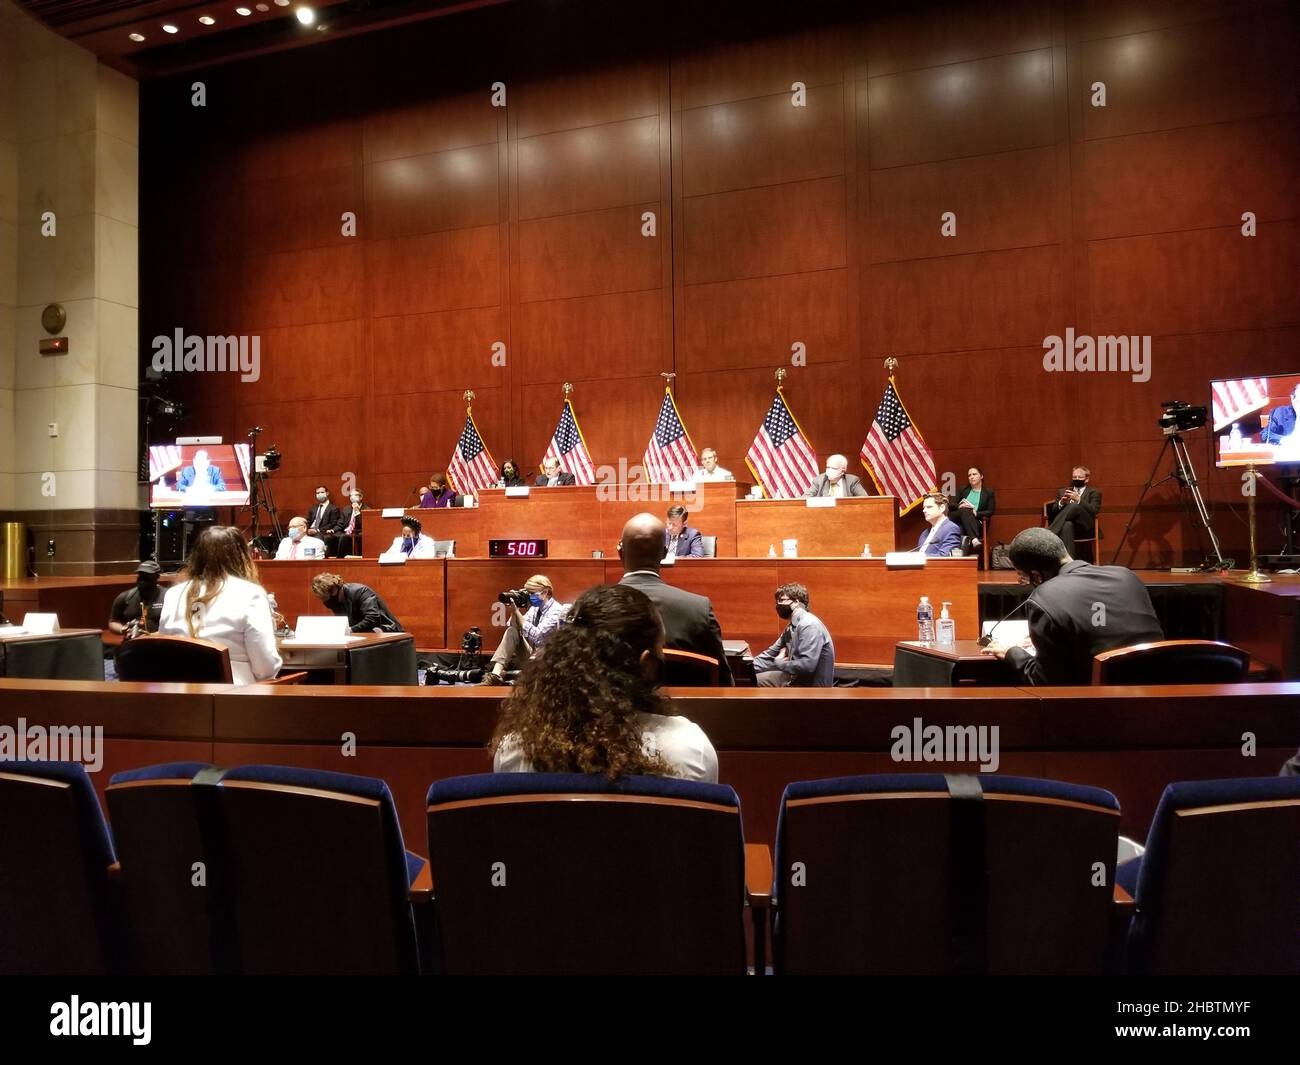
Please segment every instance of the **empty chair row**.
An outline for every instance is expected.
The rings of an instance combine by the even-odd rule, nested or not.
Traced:
[[[1257,778],[1170,785],[1162,799],[1142,858],[1115,869],[1120,805],[1112,794],[1097,788],[1029,778],[888,774],[790,784],[780,806],[774,876],[764,848],[744,845],[739,802],[731,787],[658,778],[544,774],[485,774],[436,781],[427,794],[428,862],[406,850],[391,792],[381,779],[269,765],[225,769],[194,763],[153,766],[116,775],[106,790],[112,832],[80,763],[15,763],[0,765],[0,973],[90,973],[122,969],[156,973],[743,973],[748,923],[760,973],[770,933],[778,973],[1045,973],[1129,971],[1219,973],[1300,971],[1295,938],[1300,900],[1300,778]]]

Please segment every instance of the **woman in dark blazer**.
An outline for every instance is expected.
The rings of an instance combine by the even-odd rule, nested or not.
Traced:
[[[964,536],[970,537],[970,547],[975,548],[981,547],[982,522],[993,516],[995,509],[995,493],[984,485],[984,475],[980,468],[972,465],[968,470],[968,484],[962,487],[951,501],[949,517],[961,527]]]

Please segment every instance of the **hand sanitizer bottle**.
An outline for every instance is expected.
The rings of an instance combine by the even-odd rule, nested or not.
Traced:
[[[937,624],[937,644],[941,647],[953,647],[955,640],[955,623],[950,617],[949,612],[950,602],[944,601],[942,605],[941,614]]]
[[[933,642],[934,636],[933,610],[927,596],[921,596],[917,611],[918,633],[917,641],[926,644]]]
[[[769,546],[769,552],[767,557],[773,559],[777,557],[774,544]]]

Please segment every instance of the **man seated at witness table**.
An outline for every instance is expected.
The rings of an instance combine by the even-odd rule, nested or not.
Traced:
[[[325,557],[325,544],[323,540],[307,535],[308,524],[304,517],[294,517],[289,524],[287,535],[280,541],[275,558],[281,560],[312,558],[319,559]]]
[[[931,493],[923,497],[922,512],[928,526],[919,536],[916,551],[929,556],[947,557],[960,552],[961,540],[961,529],[947,517],[948,503],[946,496],[940,493]]]
[[[200,449],[195,452],[190,466],[182,468],[176,478],[175,487],[178,492],[188,492],[192,490],[199,494],[210,492],[225,492],[226,488],[223,475],[219,467],[211,464],[209,454],[206,450]]]
[[[364,508],[362,491],[354,489],[350,494],[349,506],[341,511],[339,522],[339,534],[331,540],[327,540],[327,554],[332,548],[332,557],[342,558],[352,555],[360,556],[362,552],[363,522],[362,512]]]
[[[159,633],[210,640],[228,647],[233,683],[243,685],[275,677],[283,663],[276,644],[272,611],[267,594],[258,581],[257,571],[241,531],[233,527],[210,527],[201,532],[178,581],[165,594]]]
[[[492,666],[485,674],[481,684],[504,684],[506,670],[518,670],[528,658],[546,644],[559,628],[566,612],[565,605],[555,600],[552,582],[544,574],[531,576],[524,584],[522,590],[528,593],[529,599],[524,613],[517,602],[510,603],[511,614],[506,629],[492,657]]]
[[[805,586],[799,583],[787,583],[775,591],[776,615],[789,623],[778,640],[753,661],[758,686],[832,687],[834,682],[834,644],[827,628],[809,609],[809,595]]]
[[[1100,491],[1088,486],[1090,471],[1087,467],[1080,465],[1073,468],[1071,485],[1057,490],[1055,504],[1049,504],[1047,510],[1048,528],[1060,538],[1069,552],[1074,552],[1076,538],[1088,539],[1094,535],[1096,517],[1100,510],[1102,495]]]
[[[435,539],[422,535],[422,523],[416,518],[408,516],[401,520],[401,534],[395,538],[387,553],[405,555],[411,559],[431,559],[437,557]]]
[[[375,590],[361,583],[345,583],[340,575],[323,572],[314,577],[311,583],[311,591],[333,615],[348,617],[350,631],[354,633],[398,633],[404,631],[401,625]]]
[[[160,569],[158,562],[146,559],[137,566],[135,585],[118,595],[113,602],[110,613],[109,630],[121,635],[129,628],[153,632],[158,629],[158,618],[165,592],[159,585]],[[144,624],[140,625],[143,614]]]
[[[1025,608],[1034,655],[1018,645],[1009,647],[995,642],[983,650],[1010,663],[1029,685],[1088,685],[1091,681],[1094,656],[1107,650],[1165,639],[1144,584],[1131,570],[1120,566],[1096,566],[1071,558],[1059,536],[1047,529],[1033,528],[1019,532],[1009,547],[1009,557],[1022,579],[1033,587]]]
[[[328,487],[321,485],[315,489],[316,504],[308,511],[307,522],[307,535],[318,538],[326,542],[327,548],[332,538],[337,535],[340,516],[340,510],[330,501]]]
[[[674,505],[668,508],[665,535],[665,556],[686,557],[704,557],[703,541],[699,530],[686,525],[687,511],[683,505]]]
[[[982,523],[992,517],[995,511],[994,491],[985,487],[983,471],[975,465],[968,468],[968,484],[962,487],[949,503],[949,516],[961,529],[963,535],[970,538],[970,547],[977,548],[982,545]]]
[[[719,668],[719,685],[733,687],[734,681],[726,657],[721,632],[710,599],[666,584],[660,576],[661,561],[664,556],[665,524],[652,514],[643,513],[635,516],[625,524],[617,550],[626,572],[618,584],[639,589],[656,605],[662,618],[668,648],[695,652],[717,660]]]
[[[507,459],[502,465],[499,478],[495,486],[504,488],[522,487],[527,484],[517,463],[512,459]]]
[[[670,701],[660,688],[663,669],[664,628],[656,608],[647,596],[630,586],[597,586],[582,594],[571,609],[569,621],[555,634],[544,654],[528,659],[509,697],[502,701],[499,720],[489,745],[495,772],[551,772],[600,774],[612,780],[625,775],[654,775],[709,782],[718,781],[717,752],[701,728],[683,716],[673,714]]]
[[[420,501],[419,505],[422,509],[451,507],[455,504],[456,492],[449,485],[445,474],[436,472],[430,475],[429,485],[420,487]]]
[[[733,481],[734,477],[730,471],[719,466],[717,453],[714,448],[709,447],[704,449],[700,454],[700,466],[695,472],[692,479],[697,482],[716,482]]]
[[[817,477],[803,494],[808,498],[823,497],[866,497],[868,493],[857,476],[846,473],[848,461],[844,455],[834,454],[827,459],[825,472]]]
[[[572,485],[576,483],[575,475],[561,470],[560,459],[553,457],[549,457],[543,460],[542,471],[536,478],[535,487],[550,487]]]

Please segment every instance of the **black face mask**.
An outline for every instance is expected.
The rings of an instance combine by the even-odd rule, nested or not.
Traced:
[[[148,599],[152,598],[156,591],[158,586],[156,581],[149,580],[145,581],[138,581],[136,586],[139,596],[143,599]]]
[[[788,620],[792,617],[794,606],[790,604],[776,604],[776,611],[779,617],[784,620]]]
[[[1071,482],[1072,488],[1079,489],[1083,488],[1086,482],[1081,479],[1073,479]]]

